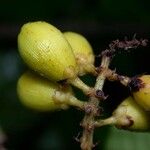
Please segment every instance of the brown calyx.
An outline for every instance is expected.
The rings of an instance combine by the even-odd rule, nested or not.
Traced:
[[[133,117],[127,116],[126,117],[121,119],[120,123],[117,125],[116,126],[117,128],[122,129],[127,129],[133,125],[134,124],[134,120],[133,122],[132,118]]]
[[[128,85],[131,91],[136,92],[140,90],[142,87],[143,89],[145,85],[144,82],[138,77],[140,76],[134,76],[136,77],[132,77]]]

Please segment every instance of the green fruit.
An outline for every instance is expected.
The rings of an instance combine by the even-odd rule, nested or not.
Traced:
[[[64,35],[65,37],[68,41],[71,46],[76,58],[77,63],[79,68],[79,74],[82,75],[88,72],[93,72],[95,71],[94,64],[95,56],[94,58],[93,50],[90,44],[85,37],[77,33],[73,32],[65,32]]]
[[[132,97],[128,97],[120,104],[114,112],[113,115],[115,117],[116,121],[115,125],[120,128],[133,131],[146,131],[150,129],[150,118],[149,114],[145,111],[136,103]]]
[[[67,108],[67,105],[55,103],[53,97],[57,89],[58,91],[59,89],[59,85],[55,83],[53,83],[46,79],[38,75],[28,71],[22,75],[18,81],[17,88],[17,92],[21,103],[30,108],[40,111],[50,111],[59,109],[63,109]],[[66,93],[67,92],[71,93],[71,88],[66,89]]]
[[[137,78],[135,82],[139,82],[137,83],[138,89],[134,91],[133,92],[133,96],[135,100],[139,105],[145,109],[145,110],[150,111],[150,75],[144,75],[142,76]]]
[[[20,32],[18,36],[18,46],[20,54],[23,59],[28,66],[33,70],[37,72],[47,78],[51,80],[56,81],[62,80],[76,76],[77,71],[77,67],[74,54],[71,47],[66,40],[61,32],[57,28],[52,25],[45,22],[37,21],[39,22],[31,22],[27,23],[22,27]]]

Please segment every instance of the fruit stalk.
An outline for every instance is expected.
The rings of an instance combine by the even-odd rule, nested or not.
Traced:
[[[57,105],[57,103],[60,104],[64,104],[69,106],[73,106],[78,108],[82,110],[83,110],[85,105],[86,105],[86,102],[80,100],[76,98],[76,97],[69,93],[64,93],[61,91],[55,91],[55,93],[53,97],[54,100]]]
[[[95,121],[94,125],[95,127],[99,127],[107,125],[115,125],[117,120],[115,120],[117,119],[113,116],[110,117],[105,119],[102,119]]]
[[[72,84],[74,86],[78,88],[83,91],[84,94],[87,95],[93,92],[93,88],[88,86],[89,85],[86,85],[79,77],[75,77],[77,78],[74,78],[67,81]]]

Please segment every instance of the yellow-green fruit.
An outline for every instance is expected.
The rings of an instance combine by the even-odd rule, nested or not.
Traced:
[[[75,75],[76,69],[76,64],[75,57],[74,55],[71,47],[67,41],[64,37],[64,35],[57,28],[52,25],[45,22],[37,21],[39,22],[31,22],[27,23],[22,27],[20,32],[18,36],[18,45],[19,51],[21,56],[25,62],[32,70],[36,71],[40,74],[51,80],[56,81],[63,80],[69,78],[70,78]]]
[[[128,97],[120,104],[114,112],[113,115],[116,119],[116,126],[120,128],[128,130],[141,131],[146,131],[150,129],[150,118],[149,114],[136,103],[132,97]]]
[[[75,55],[78,66],[79,67],[80,75],[85,74],[87,72],[93,72],[94,68],[94,62],[95,56],[94,58],[93,50],[90,44],[85,37],[77,33],[73,32],[65,32],[64,35],[66,39],[67,39],[71,46]]]
[[[28,107],[39,111],[49,111],[59,109],[63,109],[67,108],[67,106],[63,104],[61,104],[55,103],[53,97],[55,93],[55,91],[59,89],[59,85],[55,83],[53,83],[46,79],[38,75],[31,72],[27,72],[23,74],[18,81],[17,87],[17,91],[19,98],[22,103],[23,104]],[[71,89],[69,88],[66,90],[69,92],[71,92]]]
[[[133,96],[136,102],[145,109],[145,110],[150,111],[150,75],[144,75],[138,78],[139,84],[139,89],[135,91],[133,91]]]

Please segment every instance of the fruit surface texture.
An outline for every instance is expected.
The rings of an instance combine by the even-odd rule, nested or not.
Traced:
[[[37,22],[31,22],[27,23],[22,27],[20,32],[18,36],[18,46],[20,54],[23,59],[28,66],[33,70],[37,72],[41,75],[51,80],[56,81],[63,80],[69,78],[71,78],[74,74],[76,70],[76,64],[75,57],[71,48],[64,36],[57,28],[50,24],[45,22],[39,21]]]

